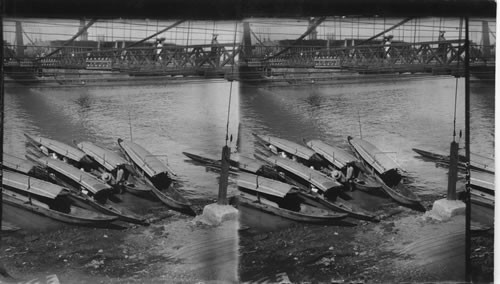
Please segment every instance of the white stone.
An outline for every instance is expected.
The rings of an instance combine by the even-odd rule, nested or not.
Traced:
[[[426,214],[429,217],[443,221],[445,221],[455,216],[461,215],[465,215],[465,203],[459,200],[453,200],[441,199],[434,202],[432,210]]]
[[[232,206],[228,205],[222,205],[215,203],[214,204],[210,204],[204,207],[202,218],[208,223],[214,225],[218,225],[225,221],[230,220],[238,220],[238,210]]]

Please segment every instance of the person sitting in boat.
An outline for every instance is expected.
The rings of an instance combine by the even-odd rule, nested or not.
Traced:
[[[116,172],[115,185],[121,194],[124,190],[124,187],[123,189],[126,180],[124,167],[123,165],[119,165],[117,168]]]
[[[278,154],[278,150],[277,149],[274,145],[271,144],[268,146],[270,151],[274,154]]]
[[[47,156],[49,156],[49,152],[48,150],[45,146],[42,145],[38,148],[40,148],[41,152]]]
[[[53,159],[57,159],[56,160],[60,158],[58,156],[54,151],[51,155],[52,160]]]
[[[346,178],[342,172],[337,170],[333,170],[331,174],[331,177],[335,179],[337,181],[341,183],[345,183],[346,182]]]
[[[318,193],[318,189],[313,185],[311,185],[311,192],[313,195],[317,195]]]
[[[111,174],[110,174],[106,172],[107,173],[104,173],[101,175],[101,179],[106,183],[110,183],[112,179],[112,178]]]
[[[63,157],[62,160],[63,162],[68,163],[68,161],[67,157]]]
[[[280,151],[280,156],[284,158],[288,158],[287,154],[283,151],[281,153]]]
[[[297,161],[297,159],[295,155],[294,156],[293,154],[291,159],[294,161]]]

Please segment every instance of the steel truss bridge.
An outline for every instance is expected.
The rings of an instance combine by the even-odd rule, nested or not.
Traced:
[[[461,77],[464,72],[465,40],[450,40],[419,42],[393,42],[390,47],[365,39],[362,44],[355,44],[354,39],[351,46],[305,46],[302,39],[313,30],[309,28],[303,36],[287,46],[266,46],[265,43],[251,44],[249,28],[244,28],[242,43],[219,43],[215,38],[211,44],[197,45],[165,45],[160,48],[150,44],[138,45],[154,35],[126,47],[125,43],[115,42],[112,48],[76,46],[71,44],[79,34],[45,56],[33,58],[16,56],[12,54],[6,54],[4,48],[4,65],[6,73],[15,78],[25,79],[30,76],[41,77],[57,76],[63,70],[84,71],[89,74],[103,72],[123,73],[132,76],[190,76],[223,77],[231,80],[237,78],[244,81],[246,72],[258,77],[286,76],[301,69],[324,75],[331,71],[342,70],[366,74],[373,73],[429,73],[438,75],[447,74]],[[494,68],[495,62],[494,46],[476,46],[471,44],[470,64],[472,68]],[[237,69],[240,76],[234,77]]]

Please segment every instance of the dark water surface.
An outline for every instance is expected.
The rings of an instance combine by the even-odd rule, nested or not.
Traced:
[[[4,151],[21,157],[25,155],[25,139],[23,132],[58,140],[70,144],[74,141],[91,141],[102,145],[110,149],[118,151],[117,138],[132,139],[172,168],[180,178],[180,190],[188,199],[216,199],[218,187],[217,174],[188,162],[188,158],[183,155],[183,151],[203,153],[220,157],[221,149],[225,142],[226,125],[228,113],[230,83],[216,79],[183,83],[169,83],[150,85],[109,86],[49,88],[29,88],[21,86],[10,86],[5,89],[5,120]],[[235,138],[229,145],[235,150],[239,116],[238,83],[233,83],[230,115],[229,134]]]
[[[450,77],[436,77],[421,79],[387,79],[377,82],[365,82],[361,80],[347,84],[267,87],[242,86],[240,95],[241,113],[241,151],[250,157],[254,151],[254,138],[251,133],[268,134],[301,143],[303,139],[319,139],[348,149],[347,136],[361,137],[375,145],[382,151],[386,153],[408,172],[409,181],[419,195],[442,195],[446,193],[448,169],[436,167],[434,163],[423,160],[411,148],[418,148],[431,151],[448,153],[450,144],[453,139],[453,131],[456,95],[456,132],[460,147],[464,147],[465,137],[458,138],[460,129],[465,134],[465,125],[464,80]],[[471,85],[471,152],[493,158],[494,150],[494,85],[477,82]]]

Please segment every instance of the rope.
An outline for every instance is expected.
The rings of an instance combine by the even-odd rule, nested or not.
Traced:
[[[229,138],[228,136],[230,116],[230,110],[231,106],[232,92],[233,80],[231,80],[230,83],[229,101],[228,105],[227,120],[226,127],[225,144],[227,147],[227,143]],[[235,50],[236,42],[237,28],[238,22],[236,22],[235,25],[235,31],[233,45],[233,50]],[[231,69],[231,76],[233,76],[234,70],[234,62],[233,63]],[[234,60],[234,58],[233,56],[233,62]],[[214,24],[215,26],[215,21]]]
[[[453,140],[455,143],[456,133],[456,121],[457,103],[458,85],[458,77],[456,78],[455,95],[454,109],[453,128]],[[462,28],[463,20],[461,17],[460,21],[459,36],[459,41],[461,40],[462,32]],[[457,60],[457,71],[460,63],[460,60]]]

